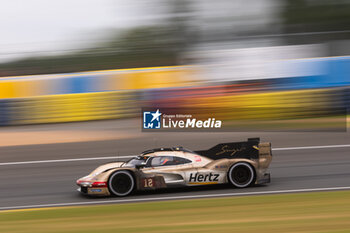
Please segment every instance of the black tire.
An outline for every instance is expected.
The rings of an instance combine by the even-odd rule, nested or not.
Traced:
[[[108,183],[108,187],[111,194],[120,197],[129,195],[134,189],[135,185],[135,182],[133,177],[130,172],[126,171],[115,171],[110,177]]]
[[[228,179],[232,185],[238,188],[244,188],[249,186],[252,185],[255,180],[255,173],[253,167],[247,163],[241,162],[234,164],[229,170],[228,175]]]

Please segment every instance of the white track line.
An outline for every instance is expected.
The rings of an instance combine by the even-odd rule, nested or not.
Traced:
[[[83,161],[96,160],[108,160],[115,159],[115,160],[127,158],[132,158],[138,155],[128,155],[126,156],[121,156],[101,157],[83,158],[67,159],[47,160],[30,161],[14,162],[6,162],[0,163],[0,166],[17,165],[31,164],[50,163],[71,162]],[[343,148],[350,147],[350,144],[346,144],[342,145],[335,145],[315,146],[294,147],[276,148],[272,148],[273,151],[295,150],[313,149],[317,149],[338,148]]]
[[[31,164],[50,163],[69,162],[83,161],[96,160],[108,160],[115,159],[115,160],[127,158],[132,158],[136,156],[137,155],[130,155],[126,156],[121,156],[103,157],[84,158],[68,159],[50,160],[29,161],[17,162],[8,162],[0,163],[0,166],[13,165]]]
[[[290,150],[295,150],[312,149],[318,149],[335,148],[341,148],[350,147],[350,144],[347,144],[343,145],[333,145],[317,146],[310,146],[298,147],[294,147],[278,148],[272,148],[273,151],[277,151]]]
[[[93,204],[100,204],[123,203],[132,202],[155,201],[173,200],[182,199],[205,198],[223,197],[238,196],[260,195],[271,194],[295,193],[304,192],[327,191],[346,190],[350,189],[350,186],[346,186],[344,187],[337,187],[321,188],[299,189],[284,190],[266,191],[255,192],[237,193],[208,194],[204,195],[187,195],[179,196],[159,197],[137,198],[122,199],[116,200],[101,201],[81,202],[60,203],[50,204],[30,205],[16,206],[0,207],[0,211],[3,210],[20,209],[41,208],[50,207],[71,206]]]

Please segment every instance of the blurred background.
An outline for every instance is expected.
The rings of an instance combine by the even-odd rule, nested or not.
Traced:
[[[0,126],[139,117],[141,106],[188,108],[219,108],[232,109],[231,113],[224,113],[223,117],[230,120],[291,120],[324,118],[317,126],[338,123],[346,123],[346,112],[350,102],[350,0],[220,0],[215,2],[207,0],[151,0],[134,2],[125,0],[50,0],[26,0],[3,1],[0,11],[0,25],[2,29],[0,40]]]
[[[0,179],[0,232],[54,232],[84,232],[99,232],[106,230],[147,232],[210,232],[258,232],[350,232],[349,192],[327,192],[350,188],[350,133],[345,131],[349,128],[350,86],[350,0],[75,0],[0,0]],[[162,147],[183,146],[192,150],[205,150],[219,143],[245,140],[260,137],[262,142],[272,142],[273,161],[270,167],[272,183],[242,190],[219,187],[153,192],[115,201],[138,201],[132,207],[107,205],[90,209],[61,209],[7,213],[3,214],[1,210],[79,204],[112,203],[113,199],[84,198],[77,194],[75,181],[100,165],[110,162],[123,161],[147,149]],[[224,130],[207,133],[199,132],[141,131],[141,108],[167,108],[182,111],[177,113],[201,114],[223,121]],[[255,195],[246,199],[203,199],[202,205],[195,197],[222,197],[230,195],[294,192],[299,191],[312,193],[264,196]],[[170,204],[153,202],[140,204],[141,199],[154,198],[158,200],[173,199]],[[173,202],[183,196],[191,197],[190,204]],[[95,211],[105,214],[96,216]],[[322,194],[316,191],[328,190]]]

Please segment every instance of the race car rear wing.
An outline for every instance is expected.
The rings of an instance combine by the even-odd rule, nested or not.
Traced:
[[[233,158],[259,159],[259,150],[260,138],[248,138],[248,140],[243,142],[239,142],[223,143],[217,145],[207,150],[193,151],[196,153],[200,155],[214,160],[226,158],[232,159]]]

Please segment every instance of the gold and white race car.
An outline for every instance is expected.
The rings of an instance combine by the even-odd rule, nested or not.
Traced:
[[[77,180],[78,189],[81,193],[89,195],[114,196],[126,196],[137,190],[150,190],[173,187],[188,186],[211,185],[229,183],[233,186],[239,188],[244,188],[254,184],[270,183],[270,174],[266,172],[272,159],[271,147],[271,143],[260,143],[260,138],[251,138],[244,142],[235,142],[219,144],[207,150],[197,151],[191,151],[181,147],[167,148],[159,148],[145,151],[138,156],[126,162],[116,162],[103,165],[97,168],[88,175]]]

